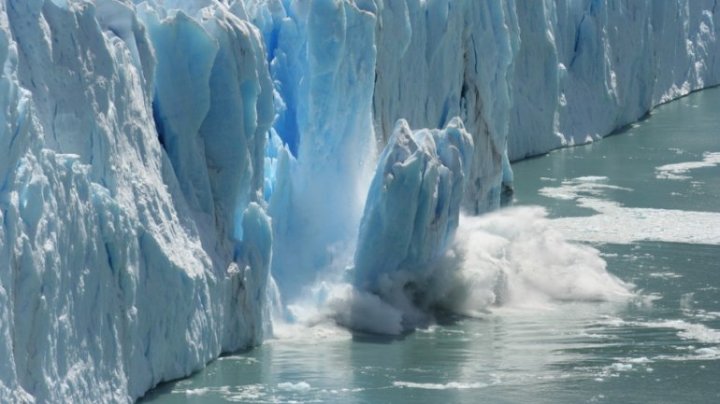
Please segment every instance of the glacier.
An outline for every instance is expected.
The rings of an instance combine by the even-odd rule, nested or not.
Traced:
[[[556,240],[543,226],[542,212],[520,211],[536,227],[519,226],[502,215],[462,219],[498,209],[514,185],[510,162],[557,148],[594,141],[646,115],[654,106],[720,82],[720,45],[715,28],[720,17],[715,0],[644,1],[584,0],[503,1],[433,0],[3,0],[0,4],[0,118],[0,336],[0,402],[132,401],[160,382],[186,376],[220,354],[257,345],[272,334],[272,318],[297,322],[299,313],[282,307],[309,296],[334,310],[331,315],[340,325],[393,334],[423,322],[423,309],[439,305],[466,315],[490,303],[529,293],[553,298],[547,278],[590,298],[614,299],[627,291],[588,250],[554,241],[568,257],[546,261],[549,273],[522,258],[521,251],[540,251],[531,236]],[[477,272],[477,268],[495,268],[508,244],[520,251],[500,269]],[[578,278],[566,269],[580,259],[591,262]],[[488,254],[473,253],[473,243],[488,246]],[[376,315],[385,314],[387,322],[373,325]],[[607,285],[603,294],[590,284]]]

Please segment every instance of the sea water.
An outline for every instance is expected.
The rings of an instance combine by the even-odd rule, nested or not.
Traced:
[[[577,299],[569,289],[565,298],[555,292],[553,301],[520,305],[490,305],[471,317],[446,316],[436,324],[399,337],[354,334],[340,328],[326,327],[286,326],[278,331],[278,337],[251,351],[222,357],[190,378],[161,385],[141,401],[156,403],[216,403],[220,402],[445,403],[465,402],[532,403],[575,403],[579,402],[636,403],[720,403],[720,112],[720,89],[709,89],[657,108],[651,116],[600,142],[560,150],[515,164],[515,208],[521,213],[529,205],[545,207],[547,218],[545,224],[568,239],[597,249],[609,272],[632,286],[633,297],[621,300]],[[549,244],[546,250],[531,253],[550,256],[560,253]],[[548,274],[549,285],[556,281]]]

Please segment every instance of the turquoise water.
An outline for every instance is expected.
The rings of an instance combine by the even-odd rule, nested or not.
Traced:
[[[398,338],[351,334],[340,329],[296,329],[249,352],[223,357],[192,377],[163,385],[149,394],[145,402],[158,403],[275,402],[402,403],[506,402],[559,403],[593,402],[720,403],[720,112],[720,89],[710,89],[660,107],[648,119],[602,141],[553,153],[515,164],[516,206],[537,205],[547,208],[551,227],[570,239],[595,247],[607,263],[608,271],[634,286],[635,297],[620,302],[561,301],[539,307],[490,307],[477,318],[446,318],[442,323]],[[552,244],[546,254],[553,255]]]

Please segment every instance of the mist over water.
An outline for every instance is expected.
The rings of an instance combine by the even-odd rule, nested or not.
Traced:
[[[162,386],[148,397],[148,402],[480,402],[717,402],[720,398],[720,263],[720,168],[712,159],[720,150],[720,118],[715,110],[720,103],[720,89],[711,89],[660,107],[649,119],[616,136],[588,145],[560,151],[515,164],[516,206],[484,217],[462,217],[453,245],[442,259],[408,279],[401,275],[385,285],[397,301],[389,302],[351,287],[344,262],[311,286],[303,299],[288,304],[293,323],[275,325],[277,338],[250,352],[224,357],[189,379]]]

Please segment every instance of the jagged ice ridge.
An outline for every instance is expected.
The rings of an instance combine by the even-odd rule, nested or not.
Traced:
[[[350,265],[344,281],[393,305],[382,280],[424,274],[424,264],[442,256],[451,245],[461,209],[475,215],[499,208],[503,193],[513,185],[509,161],[597,139],[643,116],[658,104],[720,82],[717,0],[653,1],[548,0],[527,2],[456,0],[95,0],[3,0],[0,4],[0,151],[0,402],[131,401],[161,381],[188,375],[222,353],[258,344],[270,333],[270,308],[279,295],[291,302],[322,275]]]

